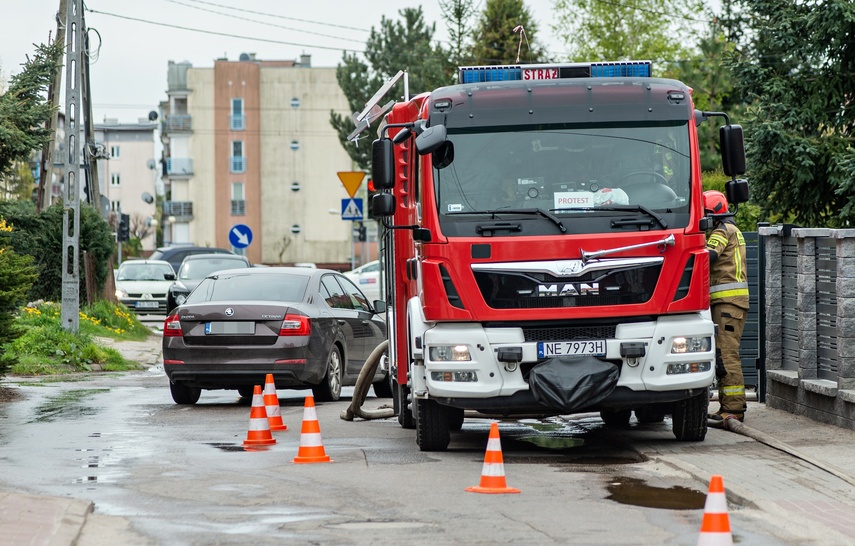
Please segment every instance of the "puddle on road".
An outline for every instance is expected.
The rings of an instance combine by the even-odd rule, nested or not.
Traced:
[[[96,415],[98,411],[94,408],[80,403],[88,397],[105,392],[109,392],[109,389],[78,389],[66,391],[58,395],[48,397],[45,401],[35,408],[34,412],[37,417],[32,422],[51,422],[60,418],[65,419],[73,419],[79,417]]]
[[[269,448],[266,446],[244,446],[239,444],[221,443],[208,443],[206,444],[226,452],[247,452],[268,451]]]
[[[537,446],[552,449],[567,449],[577,447],[584,445],[585,441],[580,438],[561,436],[525,436],[517,438],[517,440],[531,443]]]
[[[673,510],[692,510],[704,508],[706,494],[696,490],[679,486],[675,486],[668,488],[661,488],[648,485],[642,480],[634,478],[616,477],[609,484],[607,488],[610,494],[607,498],[621,504],[643,507]]]

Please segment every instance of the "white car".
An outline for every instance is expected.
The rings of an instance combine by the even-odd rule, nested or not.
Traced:
[[[122,263],[116,273],[116,295],[119,301],[137,314],[165,314],[167,307],[167,294],[176,277],[175,272],[169,262],[161,260],[139,260],[127,260]]]
[[[365,295],[369,302],[385,299],[380,290],[381,282],[381,273],[379,260],[374,260],[350,271],[343,273],[343,275],[351,279]]]

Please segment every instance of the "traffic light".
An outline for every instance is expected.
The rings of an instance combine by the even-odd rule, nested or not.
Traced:
[[[130,222],[129,215],[124,213],[120,215],[120,221],[118,227],[117,238],[119,242],[124,242],[130,240]]]
[[[358,225],[356,233],[357,233],[357,240],[360,242],[365,242],[367,239],[367,230],[366,226],[362,225]]]
[[[376,189],[374,184],[373,179],[369,179],[367,183],[367,187],[366,212],[366,217],[369,219],[374,219],[373,210],[371,204],[373,197],[379,193]]]

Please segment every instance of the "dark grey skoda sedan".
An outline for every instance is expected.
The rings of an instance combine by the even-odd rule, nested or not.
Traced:
[[[385,321],[377,314],[385,312],[384,302],[369,303],[362,293],[349,279],[332,270],[283,267],[224,270],[208,276],[194,289],[185,302],[169,315],[164,324],[163,357],[173,399],[177,404],[195,404],[198,400],[202,389],[237,389],[242,396],[251,396],[254,385],[263,385],[267,374],[272,372],[277,388],[312,389],[317,400],[324,401],[339,400],[342,385],[354,385],[364,363],[375,347],[386,339]],[[379,366],[373,382],[377,396],[389,396],[388,371]]]

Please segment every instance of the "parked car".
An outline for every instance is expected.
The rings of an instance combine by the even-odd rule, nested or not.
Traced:
[[[115,279],[116,289],[115,293],[119,301],[137,314],[165,314],[167,310],[167,295],[170,287],[175,280],[175,271],[168,261],[135,259],[122,262],[117,271]]]
[[[228,269],[205,278],[190,295],[185,302],[169,315],[164,323],[163,346],[164,367],[173,399],[177,404],[195,404],[198,400],[202,389],[237,389],[242,396],[250,396],[255,385],[263,385],[267,374],[273,374],[277,388],[312,389],[318,401],[334,401],[339,399],[343,385],[354,385],[366,359],[377,346],[386,339],[386,322],[377,315],[386,309],[382,302],[375,309],[360,290],[346,277],[332,270],[288,267]],[[387,370],[379,366],[373,381],[376,395],[387,397],[392,393]]]
[[[207,276],[224,269],[247,268],[251,266],[247,258],[243,256],[230,254],[195,254],[186,257],[179,268],[176,281],[170,287],[167,300],[167,312],[171,312],[176,307],[181,304],[198,284]]]
[[[207,254],[214,253],[235,255],[232,251],[226,249],[206,247],[177,245],[176,246],[160,247],[155,250],[149,258],[152,259],[169,261],[176,273],[179,271],[181,264],[185,257],[197,254]]]
[[[380,287],[381,283],[380,281],[381,273],[379,260],[374,260],[343,274],[354,282],[366,295],[370,301],[385,299],[381,294]]]

